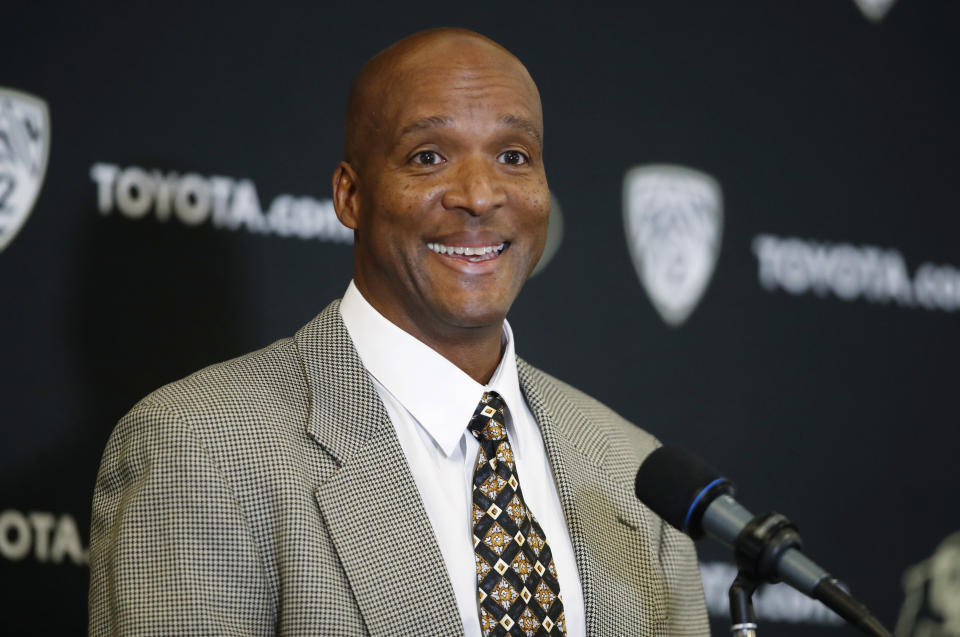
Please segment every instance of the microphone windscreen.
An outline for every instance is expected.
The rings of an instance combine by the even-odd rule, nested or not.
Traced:
[[[679,447],[665,445],[655,450],[643,461],[636,476],[635,489],[637,497],[650,509],[674,527],[696,538],[703,534],[699,526],[703,511],[713,498],[722,493],[732,493],[732,484],[720,477],[716,471],[695,455]]]

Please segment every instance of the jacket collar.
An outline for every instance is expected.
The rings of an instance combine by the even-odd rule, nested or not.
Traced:
[[[338,300],[331,303],[317,316],[296,333],[295,340],[309,390],[308,433],[342,466],[365,445],[373,431],[389,421],[386,411],[359,358],[340,317]]]

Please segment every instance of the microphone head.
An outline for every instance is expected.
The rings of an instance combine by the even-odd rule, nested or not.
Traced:
[[[704,511],[714,499],[723,494],[733,494],[734,485],[695,455],[679,447],[665,445],[653,451],[643,462],[638,471],[635,482],[635,494],[645,505],[670,524],[695,539],[699,539],[703,534],[701,523]]]

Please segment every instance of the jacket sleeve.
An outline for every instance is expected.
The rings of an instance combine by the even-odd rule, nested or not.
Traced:
[[[112,635],[218,635],[243,637],[274,634],[275,603],[260,555],[232,488],[194,430],[173,409],[145,401],[137,405],[118,424],[107,444],[94,490],[90,553],[89,634],[93,637]]]
[[[661,538],[660,560],[667,584],[669,623],[671,636],[710,636],[710,628],[705,606],[701,575],[694,546],[691,539],[665,522],[661,522],[663,526]]]

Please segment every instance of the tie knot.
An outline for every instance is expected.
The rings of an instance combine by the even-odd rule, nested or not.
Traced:
[[[507,439],[503,413],[505,402],[497,392],[485,392],[474,413],[469,424],[469,430],[481,443],[485,440],[496,441]]]

